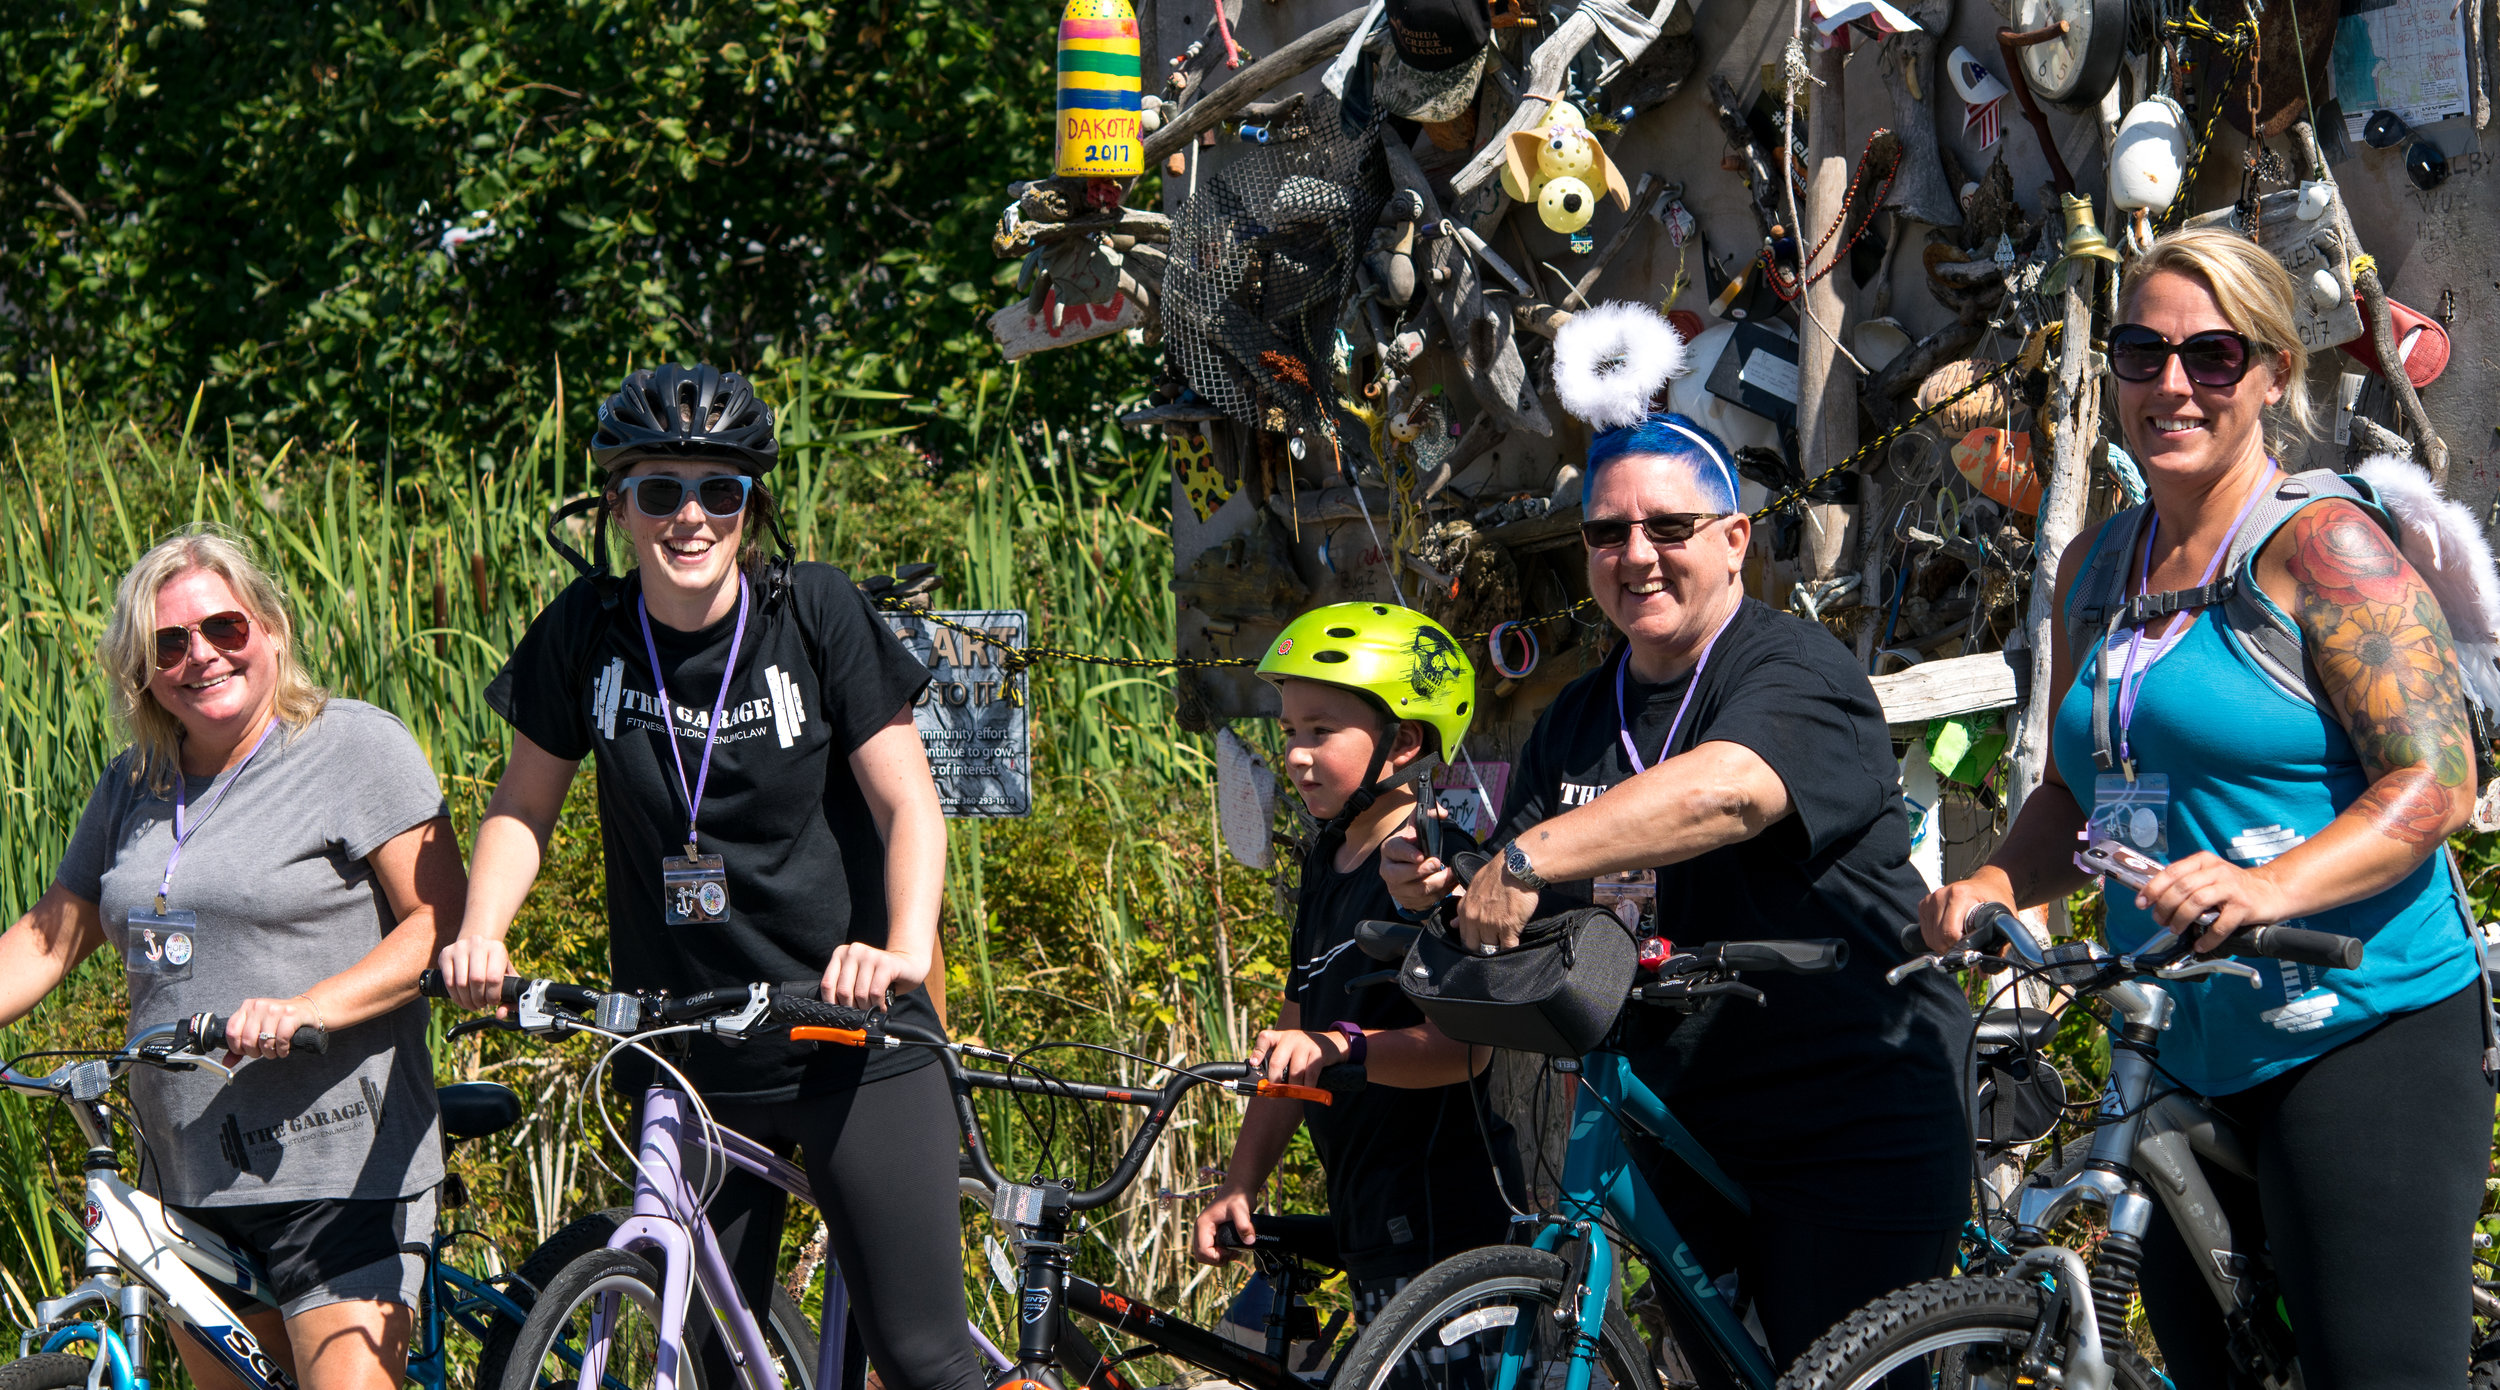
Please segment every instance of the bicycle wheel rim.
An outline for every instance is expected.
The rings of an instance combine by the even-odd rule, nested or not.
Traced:
[[[1546,1281],[1526,1274],[1486,1277],[1440,1300],[1418,1317],[1361,1390],[1434,1390],[1450,1384],[1492,1390],[1501,1355],[1518,1339],[1523,1360],[1510,1390],[1559,1390],[1577,1335],[1577,1328],[1554,1323],[1555,1295]],[[1592,1367],[1592,1390],[1599,1390],[1602,1379]]]
[[[1891,1350],[1879,1361],[1834,1390],[1873,1390],[1884,1383],[1886,1377],[1917,1362],[1926,1362],[1927,1384],[1959,1390],[2014,1390],[2018,1374],[2015,1363],[2029,1343],[2029,1332],[2021,1329],[1968,1327],[1934,1332]],[[1968,1362],[1967,1353],[1981,1349],[1990,1353],[1976,1369]]]
[[[653,1390],[662,1349],[656,1320],[658,1299],[648,1282],[632,1272],[617,1271],[594,1280],[574,1297],[552,1342],[541,1355],[535,1378],[540,1390],[581,1390],[580,1372],[596,1316],[604,1313],[607,1325],[600,1390]],[[683,1390],[692,1390],[696,1382],[689,1358],[677,1361],[676,1383]]]

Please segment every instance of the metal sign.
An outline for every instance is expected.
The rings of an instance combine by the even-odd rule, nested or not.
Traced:
[[[1028,619],[1023,610],[939,611],[932,616],[956,625],[950,628],[909,613],[884,614],[898,640],[930,669],[933,679],[915,703],[914,716],[930,761],[946,816],[1027,816],[1031,810],[1031,754],[1024,674],[1006,669],[998,642],[1018,651],[1028,643]]]

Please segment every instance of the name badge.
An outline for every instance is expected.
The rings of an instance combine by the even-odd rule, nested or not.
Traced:
[[[1592,901],[1614,913],[1627,927],[1637,933],[1654,912],[1657,894],[1656,871],[1644,868],[1605,875],[1592,880]]]
[[[126,918],[125,961],[127,974],[167,981],[190,979],[199,931],[195,913],[188,910],[170,910],[160,913],[146,908],[132,911]]]
[[[2101,773],[2095,777],[2093,809],[2088,819],[2089,834],[2115,840],[2136,851],[2166,862],[2168,857],[2167,821],[2171,798],[2166,774],[2140,774],[2131,781],[2120,773]]]
[[[708,925],[726,922],[728,904],[724,858],[716,854],[665,857],[662,862],[665,921],[670,926]]]

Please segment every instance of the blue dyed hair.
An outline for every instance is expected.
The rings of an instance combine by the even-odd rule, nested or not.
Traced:
[[[1601,467],[1619,457],[1630,454],[1659,455],[1678,462],[1687,469],[1712,508],[1731,513],[1737,510],[1738,486],[1729,451],[1716,435],[1681,413],[1653,412],[1637,424],[1608,430],[1595,436],[1589,445],[1583,479],[1582,504],[1584,515]]]

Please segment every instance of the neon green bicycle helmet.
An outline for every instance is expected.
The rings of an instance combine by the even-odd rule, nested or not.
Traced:
[[[1439,735],[1438,758],[1454,756],[1470,725],[1476,682],[1475,668],[1454,637],[1428,616],[1408,608],[1372,603],[1340,603],[1306,611],[1287,624],[1256,669],[1265,680],[1305,679],[1355,690],[1375,698],[1397,719],[1422,721]]]

